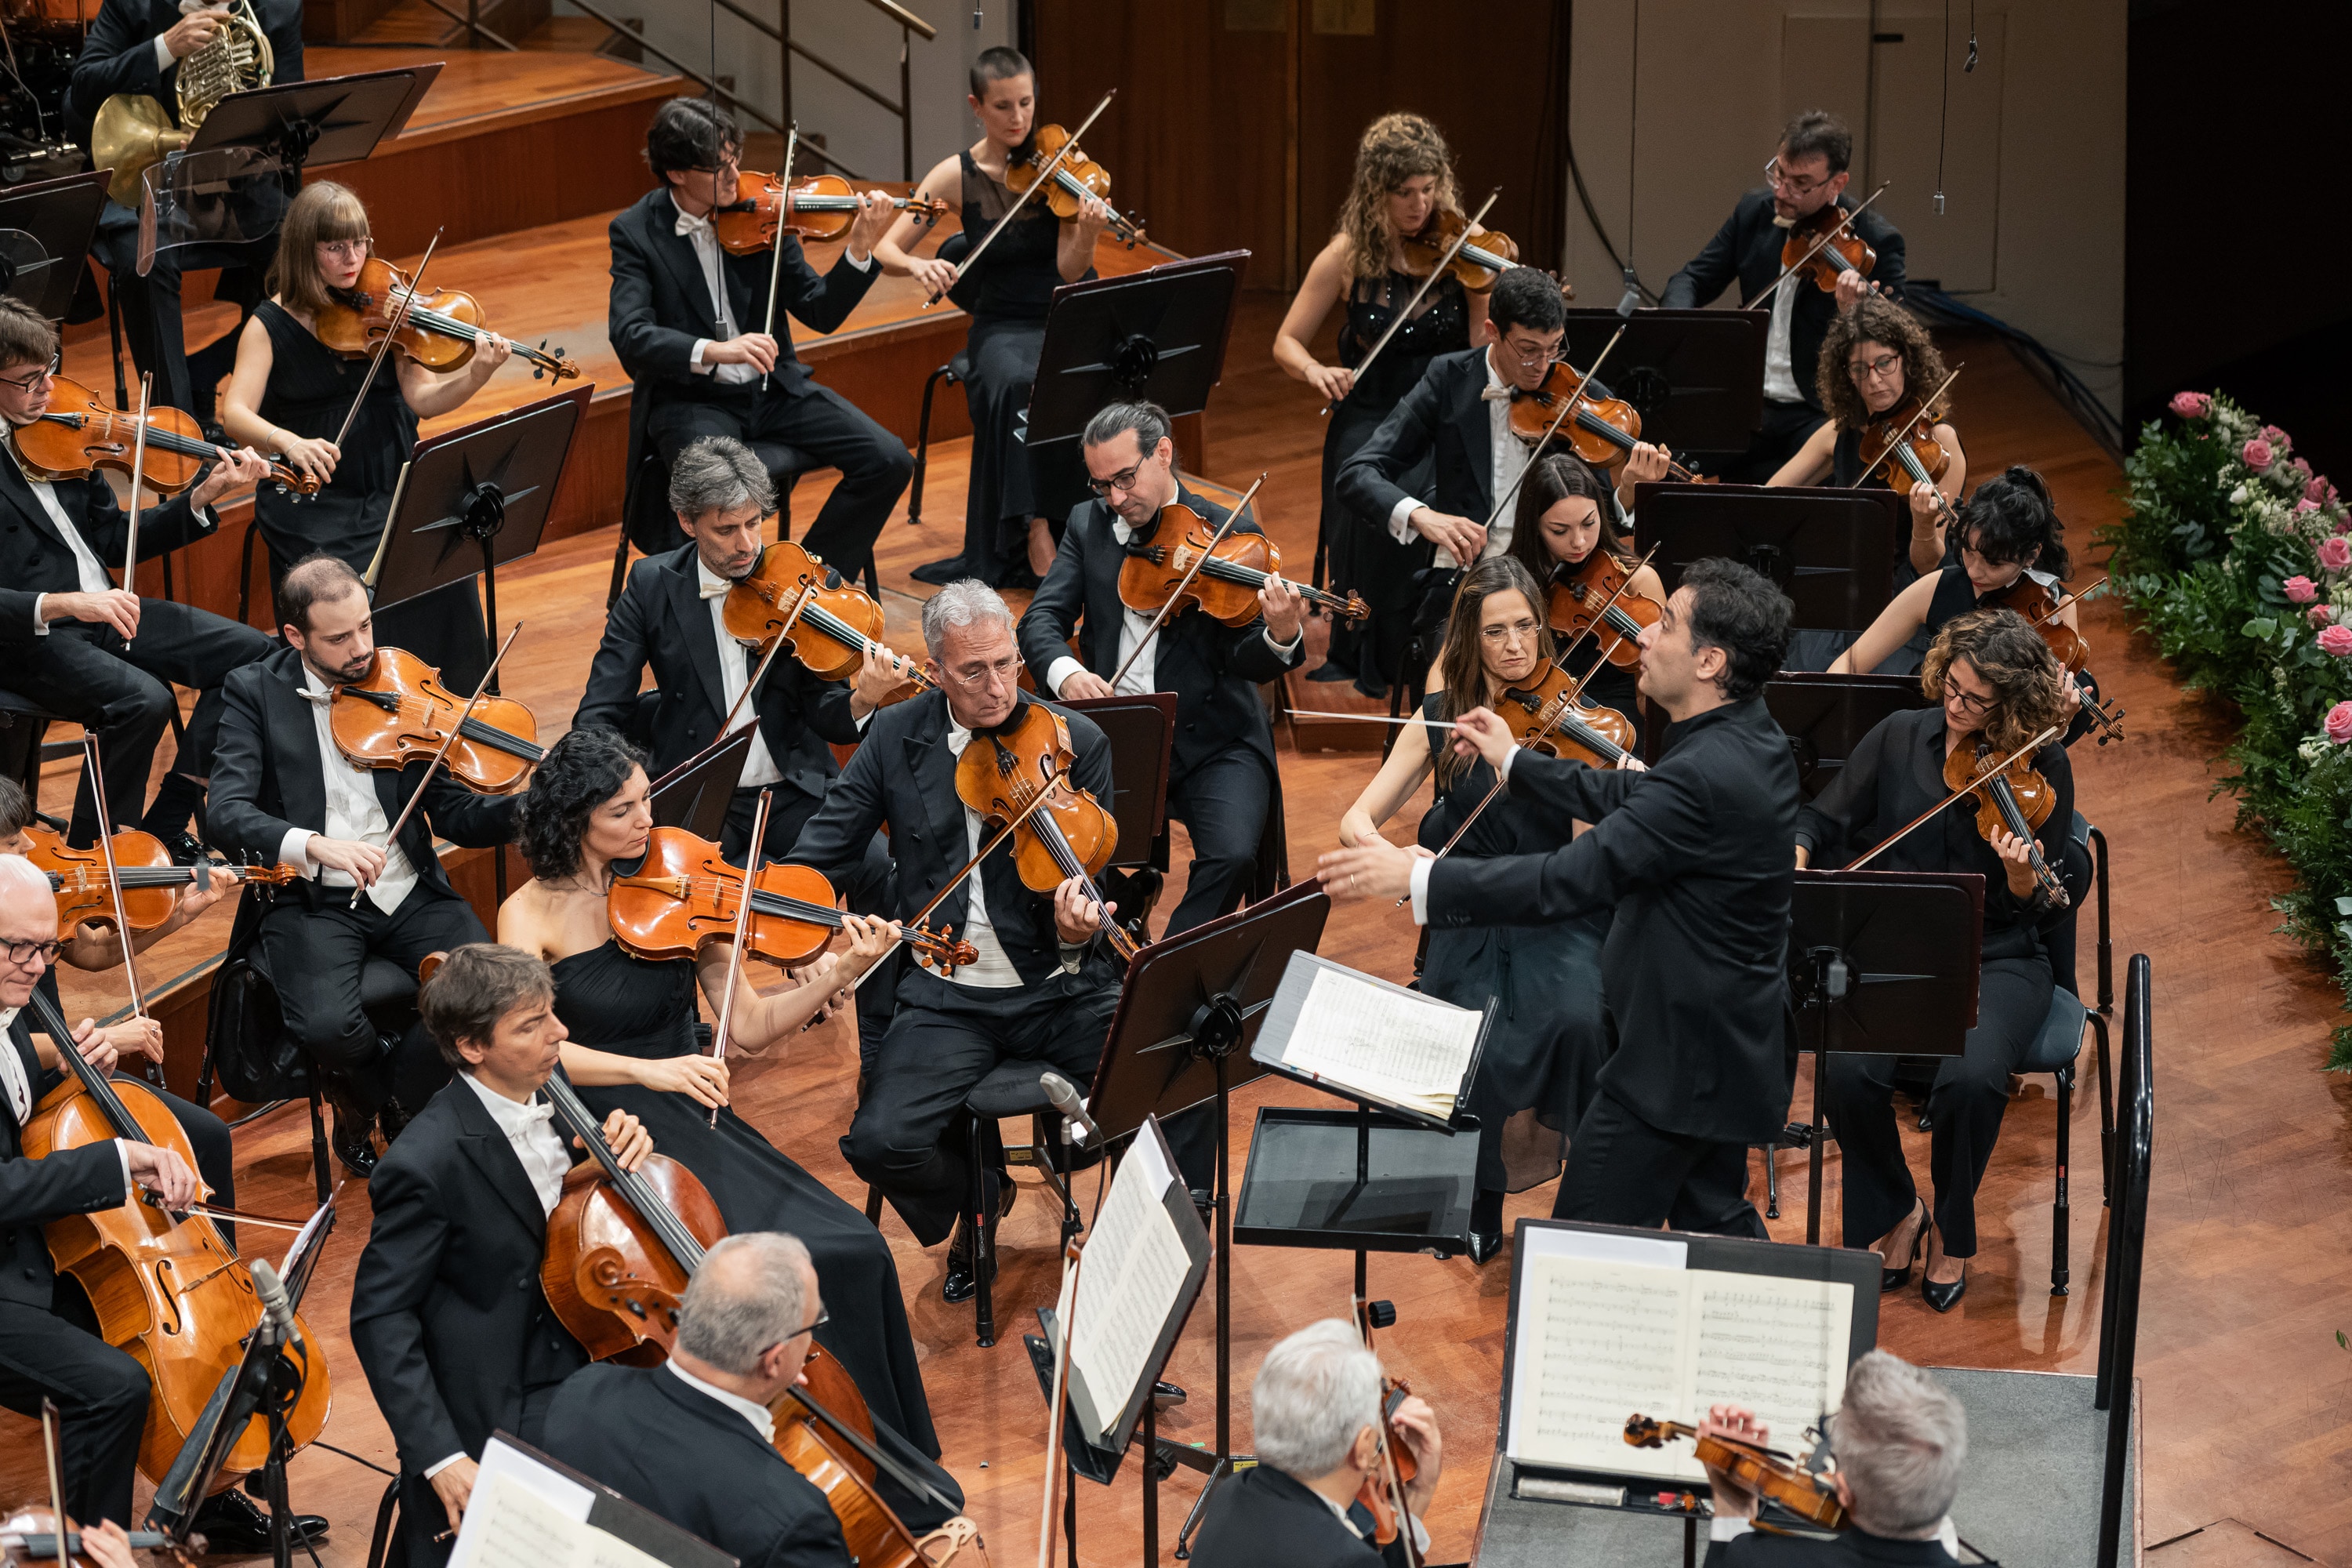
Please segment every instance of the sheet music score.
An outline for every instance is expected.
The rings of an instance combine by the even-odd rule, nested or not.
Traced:
[[[466,1510],[458,1542],[451,1556],[452,1568],[659,1568],[659,1560],[577,1518],[512,1473],[483,1473]]]
[[[1166,1194],[1177,1179],[1157,1139],[1142,1135],[1121,1160],[1083,1253],[1073,1302],[1064,1300],[1056,1322],[1071,1323],[1072,1408],[1097,1444],[1111,1436],[1138,1381],[1146,1375],[1160,1333],[1183,1287],[1191,1258],[1166,1205]]]
[[[1301,1013],[1301,1024],[1284,1043],[1284,1066],[1441,1119],[1451,1118],[1484,1022],[1481,1013],[1380,985],[1339,966],[1318,963]]]

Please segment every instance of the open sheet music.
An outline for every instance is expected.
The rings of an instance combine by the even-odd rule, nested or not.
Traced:
[[[1784,1452],[1811,1447],[1802,1434],[1839,1404],[1850,1352],[1854,1289],[1848,1282],[1686,1268],[1684,1242],[1545,1232],[1527,1233],[1544,1243],[1522,1262],[1507,1454],[1517,1463],[1692,1482],[1705,1479],[1688,1442],[1647,1450],[1630,1447],[1622,1438],[1627,1419],[1634,1413],[1696,1425],[1713,1404],[1728,1401],[1755,1410]]]
[[[500,1434],[486,1444],[478,1479],[449,1559],[450,1568],[732,1568],[738,1560],[605,1488],[592,1483]]]
[[[1071,1325],[1070,1406],[1081,1435],[1098,1447],[1116,1437],[1138,1388],[1157,1376],[1159,1357],[1170,1323],[1187,1310],[1198,1282],[1194,1261],[1206,1258],[1205,1239],[1154,1121],[1148,1123],[1121,1161],[1087,1238],[1077,1272],[1075,1303],[1065,1297],[1055,1322]],[[1182,1224],[1189,1219],[1194,1237],[1189,1244]]]
[[[1454,1005],[1301,952],[1293,953],[1252,1056],[1344,1096],[1412,1111],[1444,1121],[1451,1119],[1467,1083],[1486,1025],[1485,1013]]]

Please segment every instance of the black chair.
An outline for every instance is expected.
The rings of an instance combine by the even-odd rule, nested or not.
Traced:
[[[0,775],[16,780],[25,790],[28,802],[37,804],[39,777],[44,756],[43,738],[48,724],[63,721],[31,700],[0,689]]]
[[[960,350],[950,362],[937,368],[926,380],[919,409],[918,442],[908,498],[908,524],[920,525],[923,492],[928,463],[929,432],[935,392],[943,380],[951,384],[966,381],[971,373],[968,355]]]

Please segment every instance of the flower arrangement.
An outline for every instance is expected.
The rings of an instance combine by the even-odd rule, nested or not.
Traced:
[[[2148,422],[2126,467],[2130,493],[2125,520],[2102,532],[2115,584],[2189,686],[2231,700],[2244,719],[2239,737],[2224,754],[2238,771],[2219,785],[2238,795],[2241,824],[2265,831],[2297,871],[2295,891],[2275,901],[2290,933],[2329,961],[2352,993],[2352,514],[2334,485],[2294,452],[2292,438],[2221,395],[2182,391],[2169,402],[2169,419]],[[2352,1024],[2336,1029],[2331,1068],[2352,1071]]]

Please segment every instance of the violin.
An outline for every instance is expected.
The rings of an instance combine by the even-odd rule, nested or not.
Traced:
[[[1633,722],[1614,709],[1589,702],[1582,694],[1582,683],[1556,664],[1546,663],[1532,686],[1508,689],[1494,709],[1513,729],[1515,739],[1529,749],[1604,768],[1620,766],[1630,755],[1634,735]]]
[[[328,348],[344,358],[372,358],[389,332],[391,350],[436,373],[449,373],[466,365],[488,331],[483,310],[473,296],[458,289],[417,292],[412,275],[381,258],[370,256],[351,289],[331,291],[331,300],[318,310],[314,332]],[[563,348],[548,351],[543,341],[537,349],[516,342],[510,345],[515,356],[532,365],[532,379],[549,376],[558,383],[581,375],[579,367],[566,359]]]
[[[2058,618],[2064,609],[2085,595],[2057,595],[2022,570],[2011,586],[1980,599],[1979,607],[2007,608],[2023,616],[2042,637],[2070,678],[2079,675],[2086,664],[2090,645],[2079,630]],[[2077,689],[2077,696],[2097,731],[2098,745],[2124,738],[2121,723],[2125,712]]]
[[[646,854],[634,873],[616,877],[607,896],[608,924],[622,946],[637,958],[659,962],[697,956],[705,942],[731,939],[741,907],[742,870],[725,860],[719,846],[675,826],[652,828]],[[750,954],[782,966],[798,965],[823,952],[844,922],[830,882],[812,867],[776,862],[760,868],[751,899]],[[971,944],[920,924],[905,924],[900,934],[920,961],[947,973],[978,961]]]
[[[1883,461],[1901,468],[1912,483],[1936,484],[1948,469],[1951,458],[1932,437],[1932,427],[1943,418],[1940,409],[1930,408],[1916,395],[1907,396],[1883,416],[1865,426],[1858,437],[1859,456],[1866,480]]]
[[[1499,231],[1485,230],[1464,243],[1446,268],[1470,292],[1484,292],[1491,289],[1504,272],[1520,265],[1517,244]],[[1427,276],[1470,224],[1460,213],[1438,207],[1419,233],[1400,237],[1407,272],[1414,276]],[[1562,284],[1563,297],[1573,299],[1573,289]]]
[[[1581,460],[1602,471],[1622,466],[1641,438],[1642,421],[1638,411],[1622,400],[1584,395],[1585,375],[1563,359],[1549,366],[1540,385],[1531,393],[1514,391],[1509,413],[1513,432],[1530,444],[1540,444],[1549,433],[1563,437]],[[1698,477],[1684,466],[1669,460],[1668,477],[1686,482],[1696,481]],[[1562,399],[1575,398],[1574,411],[1553,430]]]
[[[248,1269],[205,1214],[173,1215],[135,1199],[112,1209],[52,1219],[43,1229],[57,1270],[80,1284],[98,1314],[100,1337],[133,1355],[153,1385],[137,1463],[142,1473],[159,1482],[205,1423],[215,1389],[242,1364],[245,1343],[264,1315]],[[166,1104],[144,1084],[103,1075],[76,1049],[70,1026],[45,993],[35,989],[28,1005],[68,1070],[68,1079],[38,1101],[22,1133],[23,1152],[30,1159],[118,1138],[170,1148],[194,1167],[194,1149]],[[294,1450],[306,1447],[322,1432],[331,1397],[326,1358],[307,1353],[313,1342],[299,1314],[294,1331],[302,1383],[286,1421]],[[263,1465],[269,1442],[268,1421],[257,1415],[234,1440],[215,1479],[223,1487]]]
[[[1807,1524],[1831,1531],[1846,1529],[1845,1510],[1829,1484],[1777,1451],[1730,1438],[1702,1434],[1695,1426],[1636,1415],[1628,1417],[1623,1440],[1633,1447],[1657,1449],[1669,1440],[1686,1436],[1694,1441],[1695,1455],[1702,1464],[1720,1472],[1763,1501],[1769,1501]]]
[[[1845,209],[1832,202],[1790,226],[1781,252],[1780,266],[1784,274],[1800,268],[1824,292],[1834,293],[1841,277],[1849,270],[1867,279],[1874,268],[1877,253],[1850,225],[1858,209]]]
[[[1066,722],[1061,714],[1039,701],[1023,701],[1013,721],[992,734],[975,733],[956,763],[956,789],[961,801],[988,822],[1013,825],[1013,858],[1024,886],[1049,896],[1066,880],[1082,879],[1097,907],[1104,902],[1091,880],[1107,864],[1118,843],[1118,829],[1113,815],[1092,794],[1071,784],[1066,774],[1076,758]],[[1123,960],[1133,959],[1137,948],[1106,910],[1101,921],[1114,952]]]
[[[807,240],[828,241],[845,235],[861,205],[860,197],[846,179],[832,174],[817,175],[788,188],[775,174],[740,171],[736,200],[714,208],[710,216],[715,236],[723,248],[732,254],[751,256],[774,247],[780,220],[785,231]],[[892,197],[893,207],[915,215],[919,223],[932,223],[950,209],[944,199],[910,196]]]
[[[2025,842],[2033,875],[2054,906],[2063,909],[2070,900],[2065,888],[2041,851],[2034,833],[2050,819],[2057,793],[2031,763],[2039,745],[2022,752],[1996,766],[1986,765],[1991,759],[1991,747],[1979,736],[1973,746],[1954,746],[1946,759],[1943,773],[1947,785],[1956,795],[1971,795],[1977,804],[1976,828],[1990,842],[1996,831],[2004,830]]]
[[[1589,633],[1596,637],[1601,658],[1621,668],[1631,668],[1638,662],[1640,636],[1663,616],[1663,606],[1656,601],[1629,589],[1636,566],[1617,557],[1605,548],[1596,548],[1577,566],[1557,568],[1549,595],[1548,613],[1550,626],[1570,647]]]
[[[112,836],[111,845],[123,894],[125,911],[133,932],[145,932],[163,924],[176,910],[178,889],[220,877],[238,884],[286,886],[297,878],[296,868],[286,866],[230,866],[204,862],[192,866],[176,865],[161,841],[139,829],[124,829]],[[32,843],[26,858],[48,876],[57,901],[59,927],[68,930],[80,922],[112,928],[117,923],[104,856],[98,849],[68,848],[61,834],[37,821],[24,830]]]
[[[819,679],[833,681],[854,679],[869,647],[891,652],[882,639],[886,614],[866,593],[840,579],[798,544],[783,541],[765,547],[752,571],[728,589],[723,615],[727,632],[740,642],[764,647],[781,634],[791,652]],[[916,666],[905,679],[914,691],[929,689],[933,682]]]
[[[339,752],[356,767],[401,770],[415,763],[429,763],[447,742],[446,764],[451,775],[476,793],[502,795],[520,786],[544,753],[536,742],[535,719],[525,704],[509,698],[482,696],[450,734],[452,723],[467,711],[467,702],[438,681],[438,669],[400,648],[378,647],[368,673],[356,682],[337,687],[330,706],[330,723]]]
[[[88,477],[98,468],[131,476],[140,422],[138,415],[117,410],[80,384],[62,375],[53,377],[49,407],[35,420],[13,430],[16,451],[25,467],[47,481]],[[153,405],[148,410],[145,446],[140,459],[139,482],[159,495],[174,495],[198,483],[206,467],[226,455],[226,449],[205,439],[193,416],[169,405]],[[315,496],[320,481],[272,456],[270,479],[281,490]]]
[[[1112,177],[1107,169],[1087,157],[1069,132],[1057,123],[1034,127],[1024,152],[1009,157],[1004,184],[1017,195],[1029,190],[1066,146],[1066,153],[1053,169],[1052,178],[1043,195],[1046,205],[1057,218],[1066,222],[1076,218],[1083,202],[1088,195],[1108,204]],[[1130,249],[1146,237],[1139,224],[1111,210],[1108,226]]]
[[[1365,1476],[1355,1500],[1363,1504],[1373,1520],[1375,1543],[1384,1547],[1400,1538],[1400,1514],[1409,1525],[1412,1519],[1405,1487],[1418,1477],[1417,1462],[1394,1417],[1399,1408],[1412,1393],[1410,1384],[1402,1378],[1391,1378],[1383,1372],[1381,1384],[1380,1405],[1381,1470]],[[1390,1301],[1353,1300],[1353,1315],[1365,1349],[1370,1351],[1372,1328],[1392,1326],[1396,1314]],[[1418,1550],[1409,1531],[1405,1532],[1407,1563],[1418,1564]]]
[[[1264,533],[1233,528],[1217,540],[1217,529],[1190,507],[1172,502],[1162,510],[1150,546],[1131,549],[1120,567],[1118,591],[1123,605],[1143,616],[1158,615],[1181,583],[1184,598],[1198,605],[1204,613],[1228,626],[1244,626],[1260,613],[1257,594],[1280,569],[1280,552]],[[1369,607],[1352,591],[1345,598],[1296,583],[1291,588],[1302,600],[1353,623],[1369,618]]]

